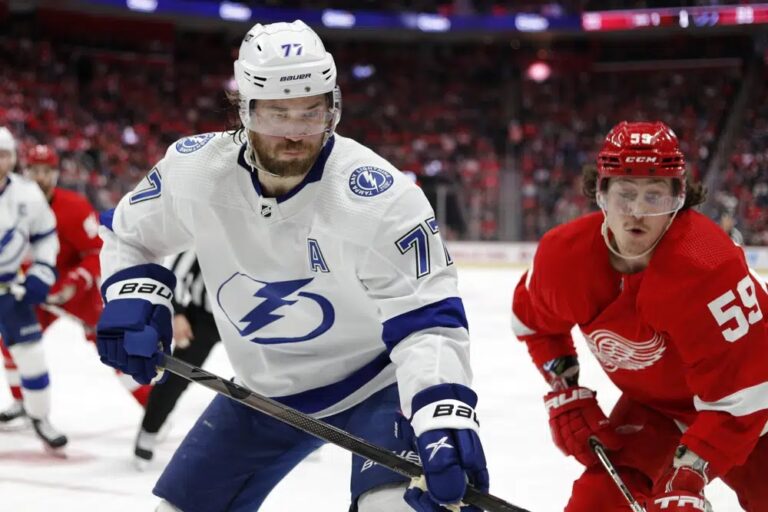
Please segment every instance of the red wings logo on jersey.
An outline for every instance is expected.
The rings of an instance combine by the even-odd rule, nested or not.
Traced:
[[[637,342],[628,339],[608,330],[597,330],[589,334],[585,334],[586,341],[590,349],[607,372],[613,372],[619,369],[628,370],[639,370],[649,367],[661,359],[666,349],[664,337],[658,333],[654,333],[653,337],[647,341]]]

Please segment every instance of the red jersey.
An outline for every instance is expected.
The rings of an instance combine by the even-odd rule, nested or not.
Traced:
[[[86,198],[75,192],[60,188],[55,188],[50,203],[57,222],[57,231],[60,247],[56,267],[60,277],[51,289],[51,294],[58,292],[62,283],[70,273],[75,272],[84,284],[72,298],[61,307],[81,318],[87,325],[95,325],[102,307],[102,303],[99,291],[100,266],[99,257],[102,242],[98,235],[99,222],[96,213]]]
[[[607,375],[626,396],[688,426],[681,441],[707,461],[718,475],[745,461],[768,422],[768,327],[763,312],[768,311],[768,298],[763,281],[750,273],[743,253],[716,224],[694,210],[680,212],[656,248],[647,268],[635,274],[622,274],[611,267],[608,249],[601,235],[602,213],[589,214],[552,230],[541,239],[532,268],[523,275],[513,294],[513,322],[515,333],[526,344],[538,368],[551,359],[576,354],[570,330],[577,324]]]

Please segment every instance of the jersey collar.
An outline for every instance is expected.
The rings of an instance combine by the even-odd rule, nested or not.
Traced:
[[[327,141],[310,170],[301,182],[294,188],[285,194],[275,197],[276,203],[281,203],[291,198],[300,192],[307,184],[319,181],[322,177],[325,165],[331,153],[335,143],[335,134]],[[256,172],[253,172],[251,167],[246,160],[245,155],[248,146],[245,142],[241,147],[238,156],[238,164],[249,172],[254,189],[259,196],[263,197],[262,189]]]

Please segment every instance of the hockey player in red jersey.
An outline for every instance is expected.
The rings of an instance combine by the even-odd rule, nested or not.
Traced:
[[[719,477],[736,492],[742,507],[749,512],[768,512],[768,438],[766,434],[768,417],[768,330],[763,311],[768,309],[768,296],[762,281],[751,274],[742,252],[714,222],[690,208],[704,201],[704,190],[689,179],[677,138],[664,123],[620,123],[610,131],[598,156],[597,167],[585,170],[584,190],[602,209],[551,230],[541,240],[531,268],[515,288],[512,308],[514,332],[526,344],[533,360],[552,388],[544,400],[555,445],[587,467],[574,486],[566,512],[627,511],[627,502],[589,448],[589,437],[599,438],[636,499],[650,512],[708,510],[704,489],[709,481]],[[578,384],[579,365],[570,331],[577,325],[602,367],[623,394],[607,418],[591,390]]]
[[[47,145],[35,145],[26,154],[26,174],[38,184],[47,198],[56,218],[60,248],[56,268],[59,278],[51,288],[46,302],[59,307],[81,320],[86,328],[86,338],[95,343],[95,326],[103,308],[98,283],[100,272],[99,253],[102,243],[98,235],[98,221],[95,211],[86,198],[75,192],[57,187],[59,158],[56,153]],[[0,345],[4,356],[6,372],[14,401],[10,408],[0,413],[0,422],[7,422],[24,415],[21,391],[16,367],[10,353],[4,345]],[[140,386],[130,378],[121,376],[121,380],[140,404],[145,405],[151,386]],[[46,309],[37,308],[37,315],[43,331],[58,318]]]

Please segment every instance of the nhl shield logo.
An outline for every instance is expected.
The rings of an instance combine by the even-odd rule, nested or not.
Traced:
[[[188,137],[178,142],[175,147],[179,153],[186,154],[196,151],[208,143],[215,135],[215,133],[207,133],[205,134],[201,134]]]
[[[381,194],[390,188],[393,184],[394,180],[391,174],[383,169],[371,166],[358,167],[353,171],[349,179],[349,186],[354,194],[364,197],[372,197]]]

